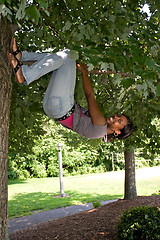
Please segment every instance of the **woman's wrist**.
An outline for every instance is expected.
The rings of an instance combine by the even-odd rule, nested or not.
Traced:
[[[82,73],[82,75],[87,76],[88,76],[88,70],[85,69],[81,71]]]

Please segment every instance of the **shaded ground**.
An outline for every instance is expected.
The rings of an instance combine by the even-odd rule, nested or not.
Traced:
[[[101,239],[110,240],[114,240],[115,238],[114,233],[114,229],[118,221],[119,217],[123,211],[132,207],[145,205],[146,206],[155,206],[160,207],[160,194],[155,196],[144,196],[140,197],[140,196],[133,200],[119,200],[115,202],[105,205],[101,207],[80,213],[70,216],[55,220],[39,224],[33,227],[10,234],[10,240],[54,240],[58,239],[59,240],[97,240]]]

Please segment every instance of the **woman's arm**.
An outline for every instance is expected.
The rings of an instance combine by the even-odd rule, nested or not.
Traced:
[[[100,125],[104,125],[106,124],[106,120],[100,110],[98,106],[97,102],[95,98],[95,96],[92,85],[91,84],[90,78],[88,76],[88,71],[86,65],[78,62],[77,67],[81,72],[82,74],[83,85],[84,91],[88,104],[88,106],[92,121],[93,124]]]

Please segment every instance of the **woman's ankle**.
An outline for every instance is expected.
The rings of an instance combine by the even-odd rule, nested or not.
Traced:
[[[7,53],[8,59],[15,73],[15,75],[17,82],[22,83],[25,81],[25,78],[22,71],[22,65],[12,53]]]
[[[22,69],[22,65],[18,70],[16,74],[15,75],[18,82],[21,83],[25,82],[26,80],[23,74]]]

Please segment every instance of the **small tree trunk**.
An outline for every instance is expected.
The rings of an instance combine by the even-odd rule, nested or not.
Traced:
[[[10,102],[12,84],[11,81],[11,69],[8,62],[7,55],[7,51],[9,48],[9,43],[11,39],[12,35],[12,32],[9,23],[1,18],[0,23],[0,239],[3,240],[8,240],[8,185],[8,171],[7,173],[8,165],[8,140],[9,124]]]
[[[133,199],[137,197],[136,185],[135,176],[135,167],[134,152],[134,148],[132,147],[130,151],[126,150],[124,153],[125,161],[125,191],[124,198],[127,199]]]

